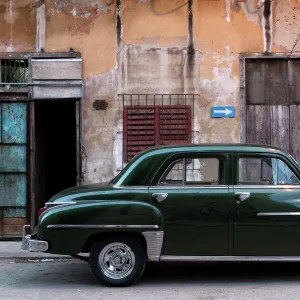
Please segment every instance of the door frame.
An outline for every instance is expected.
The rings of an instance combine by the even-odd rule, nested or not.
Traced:
[[[56,81],[50,78],[42,81],[33,81],[32,76],[32,59],[81,59],[81,52],[0,52],[0,62],[2,59],[17,60],[23,59],[28,61],[28,77],[26,82],[3,82],[0,75],[0,101],[3,102],[27,102],[27,162],[27,192],[26,217],[27,221],[31,226],[32,231],[36,225],[35,219],[37,214],[36,209],[34,185],[35,168],[34,161],[34,153],[35,149],[34,136],[34,101],[38,101],[43,99],[33,99],[33,88],[38,85],[52,87],[58,86],[56,87],[80,86],[81,90],[81,96],[73,100],[76,100],[76,122],[77,140],[78,140],[76,149],[77,163],[76,167],[77,171],[77,185],[81,184],[83,180],[82,175],[82,158],[83,148],[82,144],[83,128],[83,112],[84,90],[84,84],[82,80],[75,80],[77,81],[67,79],[62,82]],[[0,69],[0,74],[1,76],[1,67]]]
[[[35,228],[37,224],[36,222],[37,216],[36,198],[35,191],[36,168],[35,167],[35,148],[36,150],[35,141],[35,103],[38,101],[44,101],[42,98],[37,100],[29,101],[29,113],[28,117],[29,129],[29,140],[28,149],[29,153],[28,158],[28,163],[30,175],[28,189],[30,202],[30,206],[28,208],[28,219],[30,222],[31,229]],[[74,102],[75,107],[76,119],[75,123],[76,131],[76,184],[80,185],[82,181],[82,116],[83,112],[82,105],[82,100],[77,98],[72,99],[68,99],[66,100]],[[64,99],[56,99],[50,101],[64,101]],[[48,99],[45,101],[49,101]]]

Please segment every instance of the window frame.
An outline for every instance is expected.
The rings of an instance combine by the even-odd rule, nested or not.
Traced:
[[[235,163],[235,171],[236,176],[234,179],[234,185],[241,187],[242,186],[252,187],[254,186],[269,187],[280,186],[278,187],[287,186],[299,186],[300,188],[300,180],[299,173],[295,172],[295,168],[294,166],[286,157],[279,155],[267,153],[244,153],[236,156]],[[246,159],[244,158],[253,159],[259,159],[263,158],[276,159],[276,184],[239,184],[240,169],[239,167],[240,159]],[[299,181],[299,184],[278,184],[278,160],[279,160],[285,164]]]
[[[281,160],[279,159],[277,159],[276,164],[276,173],[277,185],[300,185],[300,181],[296,174],[292,171],[290,167]],[[278,172],[279,172],[279,164],[280,162],[284,164],[285,168],[286,168],[293,174],[296,179],[298,179],[298,183],[289,184],[279,183],[278,184],[280,176]],[[286,169],[285,170],[285,174],[283,175],[287,176],[286,171]]]
[[[218,152],[204,153],[198,152],[200,153],[184,153],[176,154],[172,156],[164,162],[151,182],[150,187],[162,187],[169,188],[167,187],[183,188],[181,187],[188,188],[196,188],[219,187],[225,187],[229,185],[228,181],[229,179],[228,171],[229,159],[227,153],[223,154]],[[184,176],[182,185],[161,184],[161,181],[167,173],[178,161],[183,160],[183,165],[186,166],[185,159],[200,159],[203,158],[211,158],[218,159],[219,163],[218,165],[219,179],[220,184],[190,184],[186,184],[185,180],[186,176],[186,167],[183,168],[183,176]]]
[[[170,186],[167,184],[163,184],[161,181],[166,178],[166,177],[170,171],[178,162],[182,161],[183,167],[183,175],[182,184],[180,185],[171,185],[174,186],[184,186],[184,179],[186,175],[185,168],[185,158],[180,158],[171,162],[169,165],[162,174],[159,179],[157,185],[162,186]]]

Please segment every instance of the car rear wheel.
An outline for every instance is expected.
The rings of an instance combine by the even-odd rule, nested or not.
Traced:
[[[142,244],[138,239],[130,237],[118,237],[114,238],[107,238],[95,243],[91,250],[89,263],[95,278],[106,285],[113,286],[127,286],[135,283],[143,273],[146,265],[146,255]]]

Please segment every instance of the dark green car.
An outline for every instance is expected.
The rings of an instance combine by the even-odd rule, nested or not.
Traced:
[[[48,202],[40,215],[37,233],[31,235],[29,226],[25,226],[22,249],[32,251],[44,251],[49,253],[64,254],[80,257],[79,253],[90,253],[88,260],[95,278],[108,285],[121,286],[132,284],[139,279],[143,272],[147,261],[283,261],[300,261],[300,167],[292,157],[281,150],[270,146],[221,144],[223,145],[204,145],[172,146],[150,149],[139,154],[109,183],[94,184],[71,188],[56,195]]]

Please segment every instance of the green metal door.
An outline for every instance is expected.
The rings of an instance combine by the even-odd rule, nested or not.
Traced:
[[[290,162],[283,157],[278,155],[266,153],[247,153],[235,155],[235,174],[236,174],[234,190],[235,194],[234,209],[234,239],[233,254],[239,256],[300,256],[300,209],[299,205],[300,193],[300,181],[295,174],[296,169]]]
[[[1,235],[2,236],[20,235],[20,226],[15,226],[19,223],[12,220],[16,218],[26,218],[27,166],[26,152],[27,140],[27,103],[10,103],[0,103],[0,199]]]
[[[226,172],[229,161],[229,155],[226,153],[193,153],[193,154],[173,156],[169,162],[167,162],[158,175],[158,181],[156,185],[152,185],[149,189],[151,199],[163,213],[166,225],[165,232],[164,241],[163,255],[180,256],[214,256],[229,255],[230,241],[229,237],[230,223],[230,214],[232,207],[233,191],[229,191],[228,178]]]

